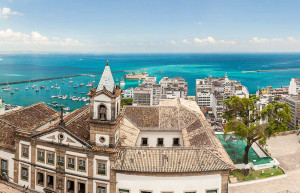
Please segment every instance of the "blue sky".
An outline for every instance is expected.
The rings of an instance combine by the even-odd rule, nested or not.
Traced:
[[[299,10],[300,0],[185,0],[116,0],[112,1],[62,0],[0,0],[0,52],[13,51],[46,51],[69,52],[114,52],[119,53],[152,52],[300,52],[300,14]]]

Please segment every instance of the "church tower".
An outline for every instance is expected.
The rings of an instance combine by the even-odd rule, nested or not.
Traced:
[[[90,98],[90,141],[98,146],[107,147],[114,147],[119,139],[119,132],[116,126],[117,121],[119,120],[121,100],[121,90],[117,85],[116,87],[109,65],[108,60],[105,67],[99,83],[96,89],[93,86],[89,94]]]

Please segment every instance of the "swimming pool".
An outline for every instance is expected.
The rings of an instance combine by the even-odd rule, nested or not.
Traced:
[[[246,146],[246,141],[239,138],[237,138],[237,141],[227,142],[226,142],[222,134],[216,134],[216,135],[220,141],[227,152],[234,163],[235,164],[243,164],[244,160],[243,158],[244,150]],[[258,165],[271,163],[274,160],[270,157],[259,157],[252,147],[251,147],[249,151],[248,157],[249,159],[249,164],[251,161],[253,165]]]

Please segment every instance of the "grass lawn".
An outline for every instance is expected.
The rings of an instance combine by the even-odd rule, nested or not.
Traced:
[[[250,170],[250,172],[248,176],[246,178],[244,175],[244,171],[242,170],[234,170],[229,174],[238,178],[239,181],[246,181],[255,180],[257,176],[260,179],[271,177],[284,174],[284,173],[279,167],[278,169],[274,168],[267,168],[269,169],[265,169],[264,168],[264,173],[262,173],[263,170]],[[273,174],[273,175],[270,174],[274,173]]]

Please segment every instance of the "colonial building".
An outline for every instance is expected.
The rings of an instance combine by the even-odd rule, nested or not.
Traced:
[[[198,105],[203,109],[204,109],[210,110],[211,109],[216,121],[221,122],[223,121],[222,117],[223,109],[224,109],[223,105],[222,100],[229,98],[234,95],[238,96],[241,98],[245,97],[249,99],[249,93],[248,89],[239,82],[236,80],[229,80],[226,74],[224,77],[220,78],[212,78],[211,76],[207,78],[201,79],[196,79],[196,92],[195,99]]]
[[[164,101],[157,106],[125,106],[122,112],[120,108],[121,89],[115,85],[108,62],[97,88],[92,88],[89,94],[91,101],[90,105],[78,109],[63,117],[62,112],[60,114],[43,103],[38,103],[0,116],[0,157],[2,177],[21,186],[40,192],[116,193],[217,193],[228,193],[228,174],[234,165],[195,102],[182,99],[176,99]]]

